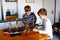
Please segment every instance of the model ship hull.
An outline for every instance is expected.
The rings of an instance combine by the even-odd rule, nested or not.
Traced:
[[[22,30],[25,30],[25,27],[18,27],[18,31],[16,28],[11,28],[11,30],[9,30],[9,28],[3,30],[5,35],[15,36],[16,35],[22,35],[20,34],[24,31]]]

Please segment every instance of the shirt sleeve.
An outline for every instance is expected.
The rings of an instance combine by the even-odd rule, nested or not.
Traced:
[[[26,20],[25,22],[25,15],[23,15],[22,21],[25,25]]]
[[[52,26],[51,22],[48,18],[47,21],[45,24],[46,33],[52,38],[53,37]]]
[[[35,14],[33,13],[34,18],[34,22],[35,24],[37,19]]]

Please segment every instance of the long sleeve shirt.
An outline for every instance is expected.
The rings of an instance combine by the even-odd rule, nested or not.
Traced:
[[[44,34],[48,34],[50,37],[51,39],[53,37],[52,26],[51,22],[48,17],[47,19],[42,22],[44,22],[43,25],[45,29],[46,30],[39,30],[39,32]]]
[[[32,11],[28,17],[25,12],[25,14],[24,14],[22,19],[24,20],[22,20],[24,24],[25,24],[28,20],[29,24],[34,22],[35,24],[36,22],[36,17],[34,13]]]

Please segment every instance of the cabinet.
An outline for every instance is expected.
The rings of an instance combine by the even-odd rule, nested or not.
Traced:
[[[17,20],[15,19],[19,17],[17,16],[6,16],[6,20]]]

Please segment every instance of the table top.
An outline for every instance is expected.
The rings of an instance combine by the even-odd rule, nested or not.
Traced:
[[[40,34],[37,32],[24,33],[21,35],[16,36],[12,37],[6,37],[3,35],[3,31],[0,30],[0,40],[44,40],[50,37],[49,35],[45,34]]]

